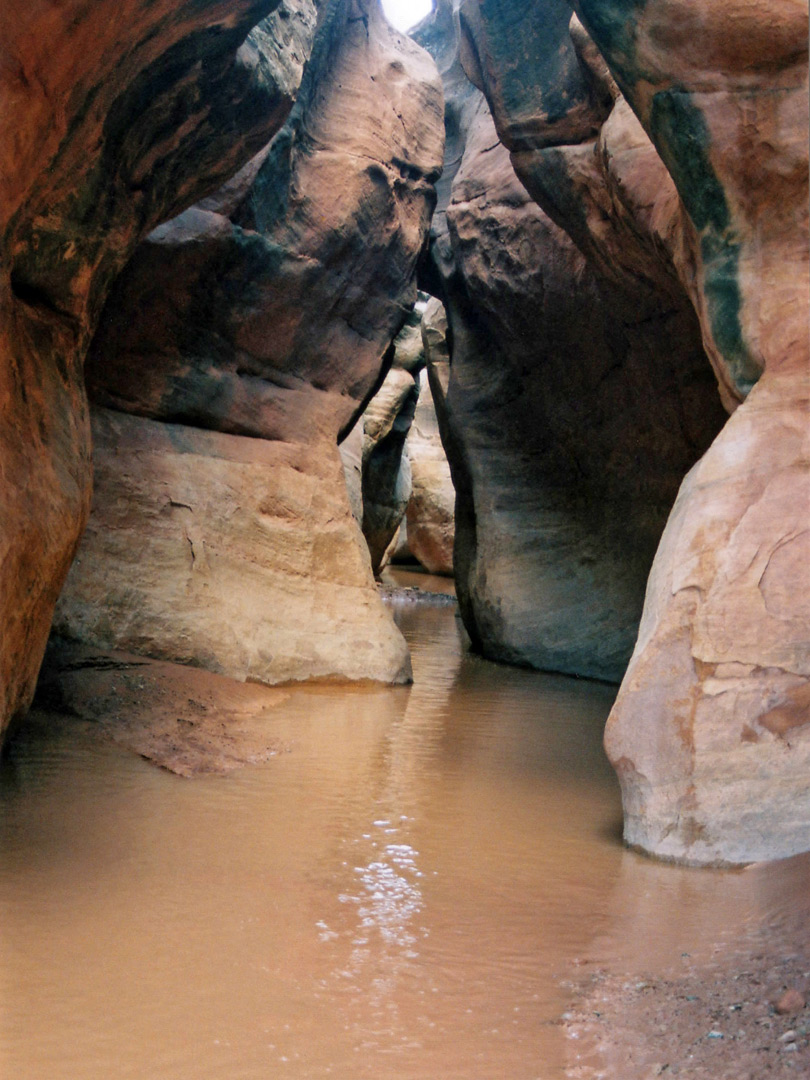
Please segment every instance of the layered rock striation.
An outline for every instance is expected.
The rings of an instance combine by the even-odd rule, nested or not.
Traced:
[[[56,630],[98,647],[122,649],[199,665],[230,676],[270,683],[313,677],[370,678],[402,682],[410,673],[406,646],[377,595],[364,545],[349,505],[337,445],[382,381],[392,339],[415,301],[415,266],[427,231],[442,154],[441,90],[432,61],[419,47],[389,28],[374,0],[335,0],[323,10],[298,99],[289,121],[273,142],[219,192],[153,232],[122,273],[104,311],[87,366],[94,428],[95,497],[87,532],[57,608]]]
[[[431,282],[446,304],[450,366],[442,422],[457,494],[455,561],[459,602],[471,639],[487,656],[541,668],[617,681],[622,677],[635,642],[649,568],[682,477],[708,445],[723,420],[693,309],[670,268],[615,238],[621,258],[590,259],[574,228],[587,211],[584,199],[570,200],[569,215],[549,215],[518,180],[500,135],[528,143],[592,135],[606,106],[604,96],[586,84],[565,24],[546,44],[552,52],[568,40],[565,86],[576,76],[582,85],[573,114],[560,127],[550,101],[557,91],[537,80],[562,78],[556,67],[516,69],[525,49],[498,39],[500,51],[472,64],[473,33],[467,4],[455,13],[459,47],[455,56],[446,47],[454,12],[445,3],[422,39],[435,50],[442,70],[455,139],[456,158],[445,165],[455,175],[434,220],[431,245]],[[483,96],[460,78],[462,59],[510,123],[497,132]],[[512,17],[517,31],[526,26],[545,41],[532,12]],[[482,33],[506,32],[489,5]],[[491,85],[504,63],[510,83],[495,93]]]
[[[799,4],[701,6],[683,3],[578,0],[566,40],[562,5],[546,0],[528,9],[463,0],[461,12],[467,71],[488,96],[498,130],[526,187],[602,275],[621,286],[623,280],[688,297],[699,321],[702,342],[731,419],[684,482],[652,569],[639,640],[607,728],[606,745],[622,781],[627,841],[664,857],[695,862],[738,862],[787,854],[810,847],[810,812],[806,784],[810,618],[807,608],[806,543],[810,506],[808,486],[808,377],[807,10]],[[541,7],[555,34],[539,33],[537,14]],[[576,76],[578,62],[583,88],[575,94],[568,81]]]
[[[810,848],[810,798],[805,780],[810,756],[810,612],[807,571],[810,531],[810,240],[808,233],[808,15],[803,4],[772,3],[764,10],[736,2],[706,10],[651,0],[638,11],[625,4],[579,4],[580,14],[673,178],[680,200],[680,213],[671,227],[680,244],[679,274],[694,281],[693,294],[707,348],[727,402],[741,404],[698,466],[686,478],[653,567],[639,642],[606,731],[606,745],[622,780],[627,841],[662,856],[699,862],[740,862],[794,853]]]
[[[91,468],[88,412],[81,367],[109,288],[139,240],[156,225],[214,189],[262,147],[287,118],[297,81],[282,48],[275,59],[259,51],[258,38],[285,39],[277,23],[249,33],[278,4],[271,0],[133,3],[101,1],[90,5],[70,0],[58,5],[6,5],[0,13],[0,93],[3,103],[0,119],[0,308],[0,476],[0,730],[29,704],[50,626],[53,607],[73,555],[89,509]]]

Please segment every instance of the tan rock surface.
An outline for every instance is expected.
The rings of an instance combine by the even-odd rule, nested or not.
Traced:
[[[55,632],[106,649],[118,649],[199,666],[238,679],[271,683],[322,677],[406,682],[411,672],[405,643],[378,598],[357,526],[348,505],[337,448],[318,443],[311,448],[172,425],[97,408],[94,417],[95,504],[85,536],[56,609]]]
[[[420,390],[413,422],[407,438],[406,450],[411,470],[411,495],[406,509],[407,541],[410,554],[430,573],[452,576],[455,526],[455,491],[442,441],[427,369],[420,372]]]
[[[810,850],[810,794],[806,781],[810,748],[810,650],[807,643],[810,493],[810,377],[766,373],[710,449],[685,479],[652,570],[638,644],[606,729],[606,747],[623,783],[626,841],[662,856],[699,863],[744,862]]]
[[[467,67],[491,97],[499,131],[513,152],[513,162],[530,191],[606,276],[689,297],[699,318],[702,338],[728,410],[740,407],[707,455],[686,479],[653,568],[639,642],[608,727],[607,744],[622,781],[629,841],[666,857],[694,861],[742,861],[810,849],[810,812],[799,776],[808,769],[804,732],[810,624],[802,550],[809,516],[807,448],[799,445],[808,428],[808,158],[807,9],[799,3],[700,5],[686,3],[577,0],[575,8],[615,79],[613,85],[592,61],[583,65],[582,78],[616,101],[595,139],[584,121],[563,138],[548,109],[538,108],[530,139],[515,121],[532,103],[531,70],[540,84],[559,61],[554,40],[535,34],[529,13],[516,8],[510,38],[528,42],[522,54],[509,53],[502,26],[475,0],[464,0],[471,14]],[[584,58],[589,45],[576,21],[571,40]],[[572,96],[571,119],[583,119]],[[549,14],[561,5],[545,0]]]
[[[193,663],[239,678],[269,682],[327,676],[404,681],[410,672],[404,641],[379,600],[344,484],[336,443],[353,425],[384,374],[389,345],[415,298],[414,267],[425,236],[441,157],[440,89],[430,57],[388,27],[376,3],[336,0],[320,24],[311,62],[290,121],[268,150],[223,191],[154,232],[132,260],[107,304],[88,368],[91,399],[121,412],[97,412],[97,490],[90,524],[58,609],[61,632],[102,648],[120,648]],[[140,514],[121,513],[121,491]]]
[[[420,313],[415,310],[395,340],[392,364],[380,388],[363,415],[362,480],[363,513],[362,530],[370,553],[373,572],[377,575],[388,560],[392,543],[403,519],[411,494],[411,467],[405,452],[406,440],[411,427],[419,393],[418,373],[424,364],[421,344]]]
[[[269,0],[133,3],[103,0],[90,5],[70,0],[60,4],[4,5],[0,14],[0,269],[0,472],[0,731],[29,705],[54,606],[86,518],[90,497],[89,423],[82,374],[83,360],[109,286],[138,241],[151,228],[217,186],[265,143],[283,122],[291,106],[296,76],[282,55],[261,65],[248,31],[277,4]]]
[[[681,277],[695,280],[694,299],[710,357],[728,401],[741,400],[764,369],[765,373],[703,459],[686,479],[654,565],[637,651],[607,728],[606,744],[622,780],[629,841],[661,855],[695,862],[743,861],[810,850],[810,805],[805,782],[810,754],[810,618],[807,539],[810,520],[810,312],[807,162],[808,144],[807,13],[801,5],[776,3],[763,10],[735,2],[697,15],[689,5],[648,2],[629,49],[605,27],[598,12],[586,1],[579,11],[674,178],[682,204],[682,245],[674,260]]]

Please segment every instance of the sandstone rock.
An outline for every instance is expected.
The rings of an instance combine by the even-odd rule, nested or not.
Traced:
[[[82,363],[109,286],[140,238],[151,228],[212,190],[268,141],[290,110],[295,73],[284,56],[260,62],[249,32],[277,4],[270,0],[207,0],[191,3],[162,0],[148,5],[102,0],[91,5],[68,0],[58,5],[6,6],[0,13],[0,96],[0,158],[7,166],[0,177],[0,302],[4,315],[0,329],[0,507],[0,729],[28,706],[47,637],[53,606],[84,526],[90,498],[90,445]]]
[[[376,575],[386,563],[389,548],[404,516],[411,494],[411,465],[404,452],[405,444],[413,419],[419,392],[418,372],[424,363],[421,347],[420,312],[415,311],[396,339],[392,365],[379,391],[372,400],[363,416],[362,482],[363,502],[362,530],[369,549],[373,570]]]
[[[407,542],[410,555],[431,573],[452,576],[455,508],[455,492],[446,455],[442,443],[427,370],[420,372],[420,390],[413,422],[406,442],[406,452],[411,471],[411,494],[406,508]]]
[[[764,375],[701,461],[686,478],[661,543],[651,575],[638,644],[606,729],[606,748],[622,782],[626,841],[662,856],[697,863],[739,863],[796,853],[810,848],[810,800],[806,780],[810,740],[810,658],[807,647],[807,545],[810,504],[810,378],[778,373]]]
[[[132,260],[107,304],[88,365],[88,386],[98,408],[96,449],[99,484],[88,531],[58,607],[60,632],[100,647],[138,651],[264,682],[327,676],[401,681],[409,677],[408,650],[378,598],[359,532],[350,512],[337,446],[380,383],[390,342],[415,299],[414,269],[427,228],[441,156],[440,88],[429,56],[389,28],[375,2],[335,0],[321,20],[312,55],[291,120],[266,152],[220,193],[154,232]],[[138,521],[121,510],[121,491],[142,510]]]
[[[606,278],[618,285],[632,281],[674,299],[687,295],[699,318],[702,338],[727,408],[738,412],[684,484],[653,569],[638,646],[608,726],[607,747],[622,780],[628,840],[660,855],[694,862],[737,861],[783,855],[810,847],[810,819],[804,786],[808,618],[800,555],[810,504],[806,493],[808,457],[797,430],[806,431],[808,370],[807,13],[799,5],[775,3],[764,9],[736,2],[710,8],[683,3],[577,0],[572,42],[587,60],[586,28],[616,79],[613,86],[591,58],[581,69],[583,79],[616,101],[595,139],[584,121],[563,139],[521,138],[520,119],[531,69],[540,83],[559,62],[556,39],[533,34],[527,11],[510,5],[495,18],[478,0],[468,0],[468,68],[493,102],[497,126],[527,187]],[[519,55],[505,52],[504,24],[511,38],[530,43]],[[553,22],[559,5],[550,0],[544,6]],[[572,118],[584,117],[572,94]]]
[[[369,678],[392,682],[405,680],[411,671],[404,641],[377,597],[358,527],[348,508],[339,455],[333,442],[331,456],[321,442],[309,447],[164,423],[98,408],[93,411],[95,486],[93,512],[63,595],[56,606],[55,632],[106,650],[115,649],[195,665],[236,679],[272,683],[315,677]]]
[[[762,10],[737,0],[703,10],[690,4],[647,0],[642,18],[628,4],[577,0],[577,10],[671,174],[684,208],[680,221],[682,250],[675,256],[679,274],[696,280],[694,296],[709,354],[728,399],[741,401],[766,366],[806,358],[808,277],[807,134],[808,119],[807,64],[808,15],[803,5],[775,0]]]
[[[774,1004],[774,1008],[777,1014],[782,1015],[792,1015],[797,1014],[803,1010],[806,1004],[805,996],[794,987],[786,990]],[[787,1033],[781,1037],[785,1041],[791,1041],[786,1038]],[[794,1041],[796,1033],[792,1031],[793,1039]]]
[[[489,657],[618,682],[633,650],[648,570],[682,476],[712,439],[722,419],[694,313],[671,270],[646,279],[643,264],[631,275],[608,275],[584,258],[570,236],[527,196],[480,96],[475,111],[466,105],[466,148],[445,211],[447,242],[437,235],[432,243],[433,270],[447,308],[451,362],[443,431],[457,494],[455,561],[460,607],[472,642]],[[541,140],[542,117],[538,117],[530,141]],[[529,70],[521,85],[530,86],[538,71]],[[570,206],[574,218],[582,212],[581,201]],[[468,23],[467,53],[474,43]],[[502,100],[517,101],[511,90]]]
[[[628,840],[660,855],[691,861],[746,861],[810,849],[810,805],[805,782],[810,744],[805,736],[810,712],[810,609],[807,602],[806,541],[810,507],[808,385],[810,381],[807,156],[807,13],[794,4],[773,4],[765,11],[733,2],[712,11],[651,1],[628,38],[630,11],[613,4],[614,23],[587,0],[577,8],[673,177],[682,204],[675,264],[682,279],[691,276],[703,336],[728,402],[743,399],[764,369],[765,373],[697,468],[686,479],[654,566],[637,651],[608,726],[606,744],[622,780]]]
[[[362,474],[363,425],[362,419],[354,425],[351,431],[340,444],[339,451],[343,467],[351,511],[358,525],[362,527],[363,513]]]

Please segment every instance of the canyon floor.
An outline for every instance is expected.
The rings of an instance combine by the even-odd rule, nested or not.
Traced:
[[[810,859],[803,855],[774,865],[787,883],[782,910],[744,928],[733,940],[722,942],[703,954],[682,953],[679,964],[664,972],[617,973],[609,963],[582,961],[574,966],[568,984],[573,993],[572,1007],[560,1018],[569,1041],[569,1080],[652,1080],[657,1077],[680,1077],[684,1080],[783,1080],[810,1076],[810,1009],[805,1004],[810,994],[810,938],[808,930]]]

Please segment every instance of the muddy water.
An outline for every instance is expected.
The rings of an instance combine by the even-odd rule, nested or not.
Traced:
[[[601,752],[601,729],[613,696],[610,687],[497,666],[464,654],[453,610],[404,605],[397,616],[412,646],[415,676],[413,688],[302,688],[267,720],[283,751],[267,764],[222,777],[181,780],[122,750],[59,726],[30,725],[3,765],[0,799],[0,1076],[22,1080],[320,1080],[553,1080],[564,1075],[564,1034],[555,1021],[567,1005],[561,983],[574,959],[587,963],[598,942],[627,953],[627,963],[711,942],[776,900],[755,873],[706,873],[660,866],[621,849],[617,837],[620,809],[617,786]]]

